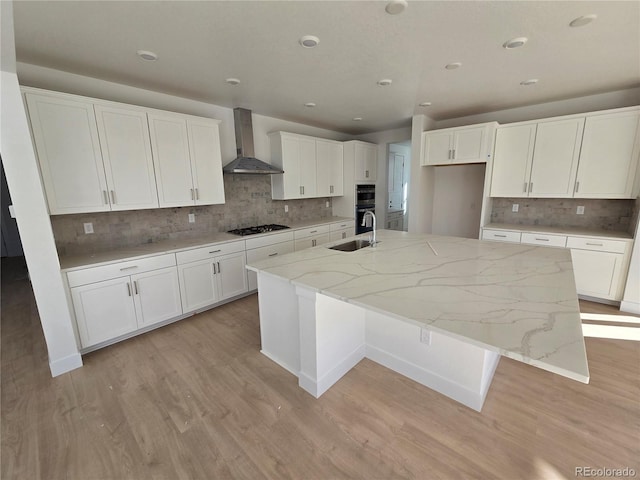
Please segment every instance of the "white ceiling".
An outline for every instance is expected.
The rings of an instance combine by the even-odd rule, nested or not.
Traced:
[[[251,108],[255,113],[355,134],[408,126],[412,115],[420,112],[438,120],[640,86],[640,1],[613,1],[410,1],[405,13],[394,16],[385,13],[386,2],[345,1],[15,1],[16,60],[230,107]],[[580,28],[569,28],[569,21],[586,14],[598,14],[597,21]],[[314,50],[300,47],[297,40],[308,33],[320,37],[320,43]],[[504,50],[504,42],[520,35],[530,39],[522,49]],[[154,63],[144,62],[135,55],[138,49],[155,51],[160,58]],[[538,85],[523,88],[519,82],[538,77]],[[241,84],[235,87],[224,83],[226,78],[239,77]],[[380,87],[375,83],[385,77],[393,80],[392,86]],[[446,71],[445,64],[461,61],[462,68]],[[432,101],[432,107],[418,107],[423,101]],[[305,102],[316,102],[315,108],[304,107]],[[353,122],[352,117],[363,117],[361,122]]]

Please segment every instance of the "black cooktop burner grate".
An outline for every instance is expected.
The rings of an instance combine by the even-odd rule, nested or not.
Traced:
[[[283,225],[273,224],[267,224],[265,225],[255,226],[243,228],[235,229],[228,231],[228,233],[236,235],[243,236],[255,234],[266,233],[273,231],[281,230],[291,228]]]

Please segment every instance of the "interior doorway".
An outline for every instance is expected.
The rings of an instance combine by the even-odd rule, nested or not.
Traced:
[[[1,257],[13,257],[22,256],[23,252],[19,234],[16,221],[12,216],[9,208],[12,204],[3,166],[0,156],[0,192],[1,196],[0,201],[0,228]]]
[[[409,192],[408,187],[410,175],[411,157],[411,146],[410,139],[404,142],[388,144],[387,171],[388,175],[387,202],[386,206],[385,229],[407,231],[408,227],[407,205]]]

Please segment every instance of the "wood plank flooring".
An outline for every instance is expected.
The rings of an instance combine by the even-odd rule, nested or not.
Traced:
[[[23,265],[2,261],[1,401],[1,479],[86,480],[111,479],[415,479],[575,479],[575,467],[632,467],[640,474],[640,343],[622,340],[586,339],[591,378],[588,386],[502,357],[481,414],[365,359],[319,399],[313,398],[297,386],[297,379],[259,353],[259,322],[256,295],[246,298],[85,356],[85,367],[53,379],[49,374],[47,355],[38,315]],[[616,313],[614,308],[582,302],[581,309],[595,313]]]

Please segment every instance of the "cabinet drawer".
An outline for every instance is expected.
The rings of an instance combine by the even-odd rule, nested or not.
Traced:
[[[330,224],[330,231],[333,232],[345,229],[351,229],[355,234],[355,220],[349,220],[347,221],[335,223]]]
[[[80,270],[72,271],[67,273],[68,282],[70,287],[73,287],[140,273],[176,265],[176,258],[175,254],[166,254],[157,256],[96,267],[92,267]]]
[[[257,248],[247,251],[247,262],[250,263],[293,252],[294,250],[294,241],[289,241],[283,242],[276,244]]]
[[[521,243],[528,244],[544,246],[561,247],[565,247],[567,237],[563,235],[557,235],[537,233],[525,233],[527,232],[521,234]]]
[[[625,253],[626,247],[629,242],[618,240],[614,240],[595,237],[594,238],[576,237],[569,236],[567,240],[567,247],[577,249],[612,252],[613,253]]]
[[[330,232],[330,226],[327,224],[323,225],[320,225],[312,227],[302,229],[294,231],[294,239],[299,239],[308,237],[322,234]]]
[[[277,233],[261,236],[254,238],[250,238],[246,239],[246,249],[248,250],[284,242],[294,240],[294,231],[286,231],[288,232]]]
[[[178,264],[183,264],[195,261],[216,257],[222,255],[239,252],[245,250],[245,241],[238,241],[234,242],[219,244],[215,244],[204,247],[198,248],[177,253],[176,256]]]
[[[519,243],[521,238],[521,232],[514,231],[498,230],[483,229],[482,236],[482,240],[489,240],[507,242],[515,243]]]

